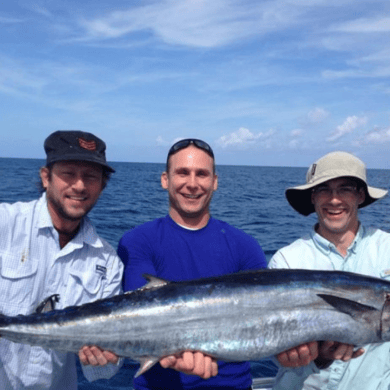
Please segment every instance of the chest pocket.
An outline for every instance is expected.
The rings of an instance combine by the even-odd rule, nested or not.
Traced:
[[[33,261],[29,258],[22,255],[18,255],[7,253],[0,253],[0,273],[1,277],[0,282],[0,313],[8,315],[29,314],[34,300],[34,288],[38,266],[38,263]]]
[[[69,271],[70,276],[69,281],[70,294],[73,296],[73,302],[68,304],[78,305],[98,299],[103,297],[103,287],[106,276],[106,264],[91,263],[86,262],[89,264],[85,264],[81,267],[72,267]]]

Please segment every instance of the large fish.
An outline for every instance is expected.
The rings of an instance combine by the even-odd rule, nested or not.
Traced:
[[[0,316],[0,336],[14,342],[32,344],[52,349],[77,352],[83,345],[97,345],[120,356],[128,357],[141,363],[138,375],[144,372],[162,357],[186,350],[199,350],[218,359],[228,361],[258,360],[278,353],[303,343],[315,340],[332,340],[357,345],[390,341],[390,282],[360,275],[333,271],[286,270],[263,270],[181,282],[169,282],[150,276],[148,285],[136,291],[76,307],[40,314],[12,317]]]

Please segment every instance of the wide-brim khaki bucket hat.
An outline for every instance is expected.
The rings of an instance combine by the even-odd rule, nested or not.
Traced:
[[[366,176],[366,166],[361,160],[349,153],[341,151],[334,151],[322,157],[309,167],[306,176],[306,184],[299,186],[288,188],[286,191],[286,197],[291,206],[300,213],[306,216],[315,211],[311,199],[312,189],[316,186],[330,180],[342,177],[350,177],[359,179],[364,184],[366,196],[364,202],[358,208],[364,207],[384,197],[389,192],[386,190],[368,186]]]

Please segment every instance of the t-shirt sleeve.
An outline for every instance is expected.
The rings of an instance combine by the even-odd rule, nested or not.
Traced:
[[[118,249],[118,254],[124,264],[124,270],[122,284],[124,291],[134,290],[146,284],[146,280],[142,275],[147,274],[156,275],[156,271],[153,262],[154,253],[153,252],[152,244],[147,236],[143,232],[136,228],[124,235],[119,242]]]
[[[257,241],[252,236],[246,235],[245,240],[243,244],[244,250],[244,255],[242,259],[242,263],[241,266],[242,270],[253,270],[267,268],[267,264],[266,257],[263,250]]]

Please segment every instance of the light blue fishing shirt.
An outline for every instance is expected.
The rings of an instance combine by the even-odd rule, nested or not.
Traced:
[[[390,281],[390,234],[378,229],[360,226],[358,232],[345,257],[337,251],[335,245],[318,234],[313,230],[310,235],[306,236],[279,250],[270,260],[269,268],[280,268],[326,270],[338,270],[358,273],[370,276],[383,278]],[[337,360],[327,369],[319,370],[313,362],[308,366],[295,369],[280,368],[273,390],[295,390],[299,389],[314,390],[390,390],[390,342],[381,344],[372,344],[364,346],[366,352],[360,357],[347,362]]]
[[[45,193],[39,200],[25,203],[20,202],[13,204],[0,204],[0,313],[10,316],[32,314],[42,300],[53,294],[60,294],[60,301],[56,305],[57,310],[73,305],[80,305],[94,300],[112,296],[120,293],[123,266],[114,249],[97,235],[96,231],[87,217],[83,218],[78,234],[64,248],[60,249],[58,232],[54,229],[47,206]],[[73,390],[77,389],[76,354],[61,352],[11,342],[0,338],[0,389],[5,390]],[[102,367],[83,366],[84,373],[88,380],[111,377],[118,370],[118,366],[110,365]]]

